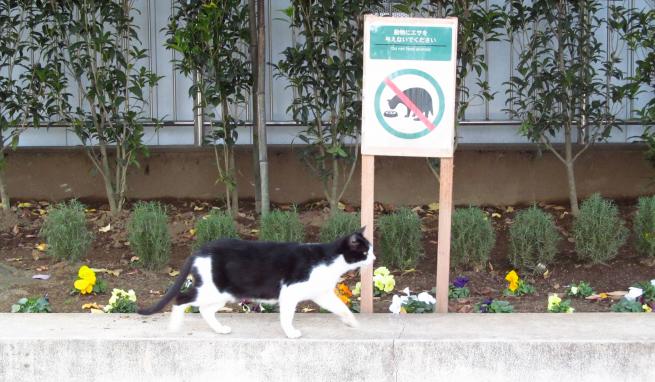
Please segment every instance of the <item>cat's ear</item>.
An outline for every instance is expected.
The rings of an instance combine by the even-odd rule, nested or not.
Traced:
[[[366,240],[363,236],[363,232],[366,227],[362,227],[361,229],[356,231],[347,238],[347,244],[350,251],[354,251],[358,252],[364,250],[366,246],[365,244]]]
[[[350,235],[347,240],[348,247],[350,251],[357,251],[361,245],[361,244],[358,238],[358,233],[353,233],[355,234]]]

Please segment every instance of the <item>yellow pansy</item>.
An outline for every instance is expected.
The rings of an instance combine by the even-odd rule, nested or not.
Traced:
[[[509,284],[508,288],[511,292],[515,292],[517,290],[519,282],[519,277],[515,270],[512,270],[506,275],[505,280],[509,282]]]
[[[548,310],[550,311],[557,307],[561,302],[561,298],[556,294],[550,294],[548,298]]]
[[[648,313],[652,312],[652,308],[648,305],[647,304],[643,304],[642,307],[643,311]]]
[[[79,268],[78,275],[79,279],[75,281],[74,285],[75,289],[79,290],[81,294],[86,294],[91,293],[96,282],[96,275],[94,271],[85,265]]]

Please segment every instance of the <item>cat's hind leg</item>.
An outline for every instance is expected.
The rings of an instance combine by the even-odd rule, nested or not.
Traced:
[[[187,304],[183,305],[174,305],[173,304],[168,327],[169,332],[175,332],[179,331],[182,325],[184,318],[185,311]]]
[[[351,327],[357,327],[359,326],[358,322],[348,307],[337,297],[333,291],[329,291],[313,299],[314,302],[323,308],[335,314],[341,318],[342,322],[347,325]]]
[[[200,314],[210,327],[216,332],[220,334],[227,334],[231,332],[231,328],[228,326],[220,324],[215,315],[218,310],[222,308],[225,304],[225,301],[220,303],[216,303],[205,305],[199,307]]]
[[[191,287],[188,291],[182,292],[176,296],[175,303],[172,307],[172,309],[168,328],[170,332],[175,332],[179,331],[183,322],[184,318],[185,311],[187,307],[192,305],[197,295],[197,290],[195,287]]]

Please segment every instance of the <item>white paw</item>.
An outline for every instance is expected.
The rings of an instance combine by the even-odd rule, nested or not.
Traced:
[[[302,334],[301,331],[300,331],[296,329],[288,329],[290,330],[285,330],[285,334],[286,334],[288,338],[293,339],[301,337]]]
[[[353,328],[357,328],[360,326],[358,321],[353,317],[348,317],[350,318],[346,318],[342,319],[342,322],[346,325]]]
[[[231,327],[223,325],[214,329],[216,330],[215,331],[220,334],[228,334],[232,332]]]
[[[181,324],[179,323],[170,323],[168,326],[168,331],[172,333],[174,333],[179,332],[181,328]]]

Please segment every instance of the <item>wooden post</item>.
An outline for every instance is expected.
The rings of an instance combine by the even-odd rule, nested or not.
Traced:
[[[440,163],[439,207],[438,230],[437,265],[436,290],[437,308],[436,313],[447,313],[448,309],[448,292],[449,280],[450,258],[451,221],[453,204],[452,201],[453,177],[453,157],[449,158],[441,158]]]
[[[374,236],[374,170],[375,156],[366,155],[362,155],[361,174],[361,223],[365,228],[364,235],[370,242],[373,246]],[[373,266],[361,267],[361,283],[360,308],[362,313],[373,313]]]

